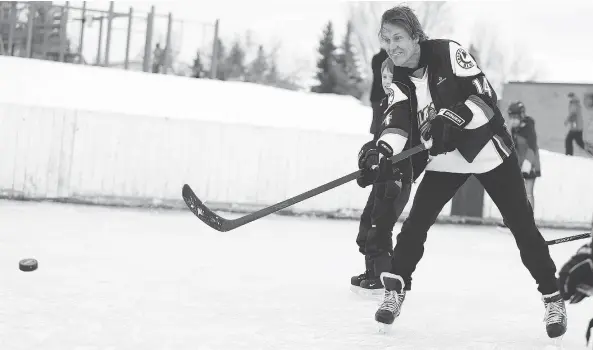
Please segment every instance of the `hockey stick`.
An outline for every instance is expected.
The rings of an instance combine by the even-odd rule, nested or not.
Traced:
[[[215,213],[205,206],[201,200],[196,196],[194,192],[188,184],[183,185],[182,196],[186,204],[195,216],[214,229],[223,232],[229,231],[288,207],[342,185],[358,178],[361,173],[361,169],[354,172],[320,186],[308,191],[283,201],[236,219],[226,219]],[[421,144],[410,149],[397,154],[389,158],[394,164],[430,148],[431,144]]]
[[[548,241],[546,241],[547,245],[552,245],[581,239],[590,238],[591,236],[591,232],[587,232],[587,233],[571,236],[566,237],[552,240]]]

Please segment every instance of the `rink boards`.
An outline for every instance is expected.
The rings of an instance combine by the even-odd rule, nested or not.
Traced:
[[[274,204],[355,170],[357,153],[361,144],[368,140],[369,109],[347,98],[287,91],[247,84],[173,77],[92,67],[85,67],[30,60],[1,58],[8,66],[0,65],[2,76],[19,73],[0,93],[0,195],[5,198],[47,199],[104,204],[183,207],[179,192],[183,183],[189,183],[201,198],[215,207],[249,209]],[[536,219],[544,221],[590,225],[593,202],[591,178],[593,162],[585,158],[573,158],[541,150],[542,176],[535,185]],[[295,212],[355,217],[365,204],[368,192],[351,183],[289,208]],[[498,220],[501,216],[486,194],[481,202],[481,220]],[[129,92],[126,96],[113,78],[117,74],[126,74],[121,82]],[[450,202],[441,213],[441,218],[454,214]],[[60,84],[59,75],[66,82],[57,89],[51,89],[51,83]],[[75,85],[86,77],[87,85]],[[475,206],[476,201],[468,201],[464,206]],[[101,75],[112,75],[102,82]],[[52,65],[41,70],[38,65]]]

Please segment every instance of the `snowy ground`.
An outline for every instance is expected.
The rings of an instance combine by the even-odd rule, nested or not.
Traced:
[[[545,334],[543,319],[544,309],[532,280],[521,264],[511,235],[492,228],[469,226],[437,226],[430,232],[425,257],[416,272],[413,291],[408,294],[401,316],[389,334],[380,334],[373,318],[378,301],[360,297],[349,290],[349,276],[360,272],[363,264],[354,242],[358,222],[273,216],[228,233],[213,231],[188,212],[134,210],[41,203],[0,201],[0,350],[188,349],[544,349],[553,343]],[[592,301],[588,300],[577,306],[569,305],[569,329],[563,341],[563,349],[585,349],[584,332],[589,319],[593,314]],[[562,264],[584,240],[550,247],[557,265]],[[18,270],[18,260],[32,256],[40,261],[38,271],[25,273]],[[543,231],[547,240],[577,232]]]

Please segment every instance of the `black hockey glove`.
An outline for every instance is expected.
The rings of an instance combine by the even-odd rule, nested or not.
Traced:
[[[587,297],[593,295],[593,260],[591,244],[585,244],[566,262],[559,272],[558,283],[559,290],[564,300],[570,300],[570,304],[578,303]]]
[[[384,141],[369,141],[363,145],[358,154],[358,166],[361,171],[361,176],[357,177],[357,182],[360,187],[364,188],[371,184],[389,179],[389,174],[392,169],[391,162],[386,159],[393,155],[393,152],[390,146]]]
[[[435,117],[427,122],[428,126],[422,129],[422,137],[426,140],[433,139],[432,147],[430,149],[430,155],[434,156],[452,151],[456,149],[456,141],[463,129],[469,122],[453,111],[448,109],[441,109]]]
[[[357,178],[357,182],[360,187],[364,188],[372,184],[378,184],[375,193],[378,198],[394,198],[398,196],[401,190],[401,180],[402,176],[401,172],[398,168],[394,167],[392,162],[388,158],[392,156],[393,152],[390,146],[383,141],[371,141],[364,144],[358,155],[358,166],[361,170],[361,175]]]

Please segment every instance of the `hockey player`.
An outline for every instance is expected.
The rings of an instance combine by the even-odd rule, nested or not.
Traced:
[[[562,267],[559,272],[558,285],[563,299],[568,301],[572,304],[580,303],[585,298],[593,295],[593,252],[592,247],[593,243],[589,242],[579,248],[576,252]],[[591,328],[593,328],[593,318],[589,324],[586,334],[586,339],[588,344],[591,334]]]
[[[521,101],[517,101],[510,104],[508,110],[510,128],[518,158],[520,168],[524,179],[525,187],[529,201],[534,209],[534,187],[535,179],[541,176],[540,158],[534,119],[525,114],[525,106]]]
[[[364,188],[372,184],[372,189],[362,214],[356,241],[359,247],[359,251],[365,256],[365,272],[351,278],[351,285],[368,290],[374,290],[384,288],[380,279],[381,272],[390,272],[393,249],[392,230],[408,201],[411,193],[411,183],[419,176],[419,171],[413,178],[409,162],[403,162],[394,168],[391,164],[385,168],[389,173],[379,174],[375,171],[364,170],[368,167],[364,164],[378,161],[378,153],[372,151],[380,134],[376,133],[374,139],[363,146],[359,153],[358,165],[363,171],[362,176],[357,179],[357,183]],[[384,60],[380,67],[373,66],[373,70],[381,76],[374,75],[375,83],[385,90],[386,96],[377,108],[382,108],[376,130],[382,130],[381,126],[389,99],[394,97],[390,87],[393,76],[392,72],[394,65],[390,60]],[[379,54],[373,60],[373,65],[376,58]]]
[[[380,323],[391,324],[400,313],[406,294],[411,289],[412,275],[422,257],[428,230],[434,224],[439,213],[470,175],[477,177],[500,211],[514,236],[523,263],[537,283],[545,308],[546,331],[549,337],[559,337],[565,333],[567,322],[564,301],[559,293],[555,276],[556,268],[543,238],[535,225],[532,209],[526,195],[521,171],[511,137],[504,125],[504,119],[497,106],[497,97],[487,79],[470,54],[456,42],[448,40],[428,40],[416,16],[409,7],[397,6],[382,14],[379,37],[395,67],[392,88],[394,95],[390,102],[382,134],[374,147],[368,149],[369,154],[378,153],[385,157],[398,153],[407,146],[416,146],[424,140],[432,139],[431,160],[426,167],[426,172],[417,190],[411,210],[399,233],[393,256],[391,273],[382,273],[381,278],[385,288],[384,299],[374,317]],[[379,160],[365,165],[380,168],[385,165]]]
[[[573,141],[576,141],[577,145],[582,149],[586,150],[585,144],[583,138],[583,121],[582,108],[578,97],[572,92],[568,94],[569,102],[569,114],[564,124],[569,126],[569,131],[566,136],[565,141],[565,154],[572,156],[573,154]]]

